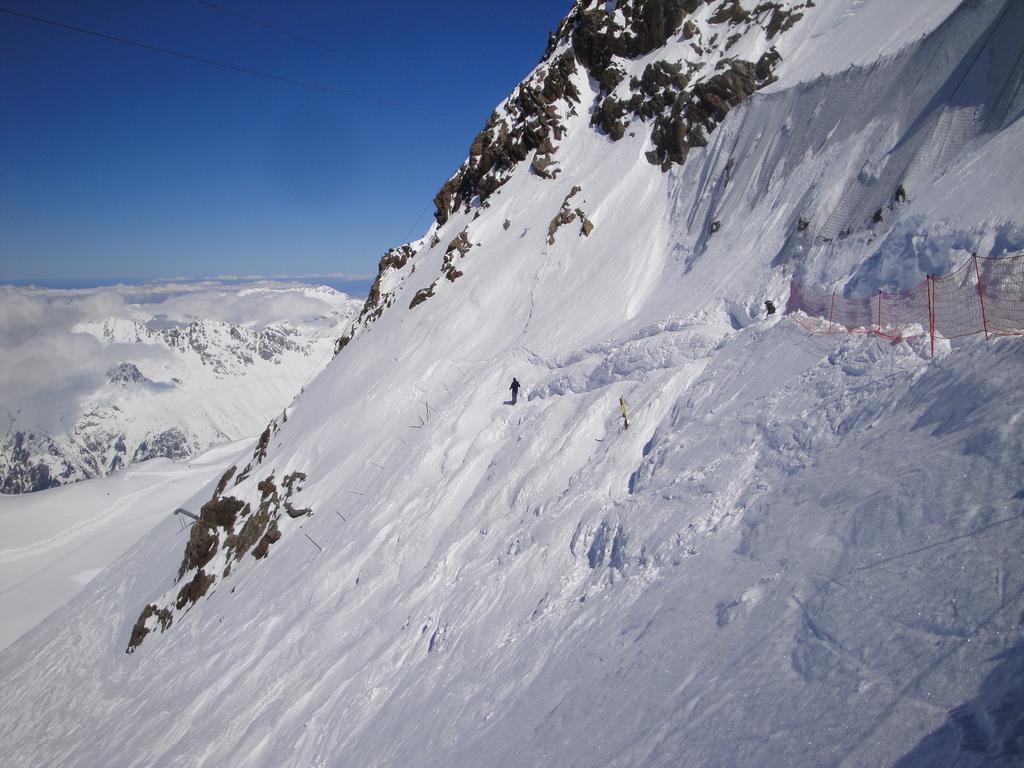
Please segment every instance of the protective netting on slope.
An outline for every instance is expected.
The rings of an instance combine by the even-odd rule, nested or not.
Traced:
[[[927,335],[949,339],[981,333],[988,335],[1024,335],[1024,254],[1002,257],[973,257],[955,271],[945,276],[930,275],[925,281],[905,292],[895,293],[879,292],[869,298],[848,298],[836,294],[824,295],[815,293],[796,280],[792,281],[786,313],[802,326],[815,333],[856,332],[871,333],[892,339],[901,339]]]

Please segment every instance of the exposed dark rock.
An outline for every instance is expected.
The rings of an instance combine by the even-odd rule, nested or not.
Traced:
[[[710,24],[718,24],[727,23],[732,26],[749,20],[749,14],[742,6],[738,0],[725,0],[709,18]]]
[[[434,296],[434,292],[438,281],[434,280],[428,287],[418,290],[414,295],[409,305],[410,309],[414,308]]]
[[[241,472],[235,477],[235,485],[239,484],[249,477],[251,473],[266,457],[269,446],[270,439],[280,428],[276,419],[274,419],[268,425],[260,436],[252,458]]]
[[[459,169],[441,188],[435,196],[435,218],[439,224],[444,224],[455,210],[468,205],[476,198],[482,203],[505,182],[516,165],[526,159],[531,151],[543,148],[548,155],[554,151],[554,143],[565,134],[557,111],[560,105],[571,111],[581,96],[571,79],[577,70],[576,56],[568,50],[551,61],[532,78],[520,84],[503,106],[505,114],[493,113],[470,147],[469,156]]]
[[[378,264],[378,272],[359,317],[360,321],[368,317],[377,318],[385,306],[389,306],[391,302],[381,295],[381,284],[384,277],[389,271],[402,269],[417,253],[410,245],[406,244],[397,248],[389,249],[381,258]]]
[[[257,484],[257,488],[261,493],[261,501],[269,499],[276,500],[278,495],[277,492],[277,487],[273,480],[273,475],[272,474]]]
[[[510,227],[511,223],[509,219],[505,219],[503,223],[503,228],[506,232]]]
[[[182,460],[188,458],[192,453],[193,447],[185,433],[179,427],[171,427],[161,432],[150,436],[138,445],[132,459],[133,463],[159,457],[169,458],[175,460]]]
[[[218,528],[223,528],[228,531],[232,531],[238,515],[246,506],[245,502],[231,496],[212,500],[203,505],[200,512],[200,521],[206,523],[211,527]]]
[[[566,224],[570,223],[576,219],[576,213],[570,207],[562,207],[549,224],[547,241],[549,245],[555,244],[555,234],[560,227]]]
[[[611,137],[613,141],[619,141],[625,134],[627,125],[624,119],[626,112],[626,104],[612,96],[608,96],[594,108],[591,117],[591,124],[599,128],[605,133]]]
[[[5,462],[4,472],[0,486],[0,492],[7,494],[27,493],[59,486],[63,480],[71,477],[75,470],[73,466],[62,454],[54,441],[46,436],[17,430],[8,440],[5,446]],[[44,458],[34,459],[37,455]]]
[[[270,546],[280,540],[282,535],[275,522],[271,523],[268,531],[264,534],[259,543],[253,551],[253,557],[258,560],[264,558],[268,554]]]
[[[190,528],[189,540],[186,544],[185,551],[176,579],[177,582],[189,571],[195,568],[202,568],[212,559],[217,550],[219,542],[219,533],[206,522],[196,522]]]
[[[294,519],[301,517],[307,516],[312,514],[312,508],[307,507],[305,508],[295,508],[290,502],[286,501],[283,504],[284,512],[290,517]]]
[[[128,362],[122,362],[108,370],[107,375],[107,380],[111,383],[123,387],[127,387],[136,384],[153,384],[154,382],[144,375],[140,371],[135,364]]]
[[[230,535],[225,539],[225,550],[229,559],[240,560],[260,539],[266,531],[270,521],[270,502],[265,502],[259,505],[257,512],[247,517],[238,533]]]
[[[182,587],[177,596],[175,606],[178,610],[182,610],[187,606],[196,602],[207,593],[211,585],[215,582],[216,578],[211,575],[207,575],[203,569],[199,569],[191,581],[190,581]]]
[[[682,164],[691,148],[706,146],[707,136],[725,117],[731,109],[772,79],[771,68],[778,55],[774,50],[764,54],[758,64],[733,59],[725,63],[726,69],[703,81],[697,83],[689,90],[679,92],[669,110],[656,118],[651,136],[656,149],[648,154],[648,160],[667,170],[673,164]],[[757,77],[759,71],[765,74],[764,78]]]
[[[156,616],[162,632],[170,627],[173,620],[171,612],[165,608],[159,610],[155,604],[148,604],[143,610],[133,627],[126,653],[131,654],[141,644],[143,640],[151,631],[146,625],[151,617]]]
[[[803,13],[799,12],[797,8],[814,7],[813,1],[809,0],[806,4],[789,10],[782,8],[778,3],[768,2],[760,4],[753,12],[756,17],[767,11],[772,12],[769,21],[765,28],[768,39],[772,39],[777,35],[787,31],[803,17]]]
[[[560,168],[551,168],[556,164],[551,155],[545,154],[535,154],[531,164],[531,169],[536,175],[546,179],[554,179],[560,172]]]
[[[577,220],[581,222],[580,234],[587,237],[593,229],[593,224],[587,218],[583,210],[579,207],[573,208],[569,201],[576,195],[582,191],[578,185],[574,185],[564,200],[561,208],[549,224],[547,241],[549,245],[555,244],[555,235],[558,229],[565,225]]]
[[[334,356],[337,356],[351,341],[354,336],[354,328],[347,333],[336,340],[334,350]]]
[[[222,476],[214,492],[213,497],[214,499],[218,498],[227,486],[228,483],[235,474],[237,467],[232,465]]]
[[[464,229],[459,235],[450,242],[446,249],[446,254],[442,263],[442,272],[449,281],[454,282],[457,278],[462,276],[463,273],[454,266],[456,258],[464,258],[474,245],[468,238],[468,229]]]
[[[283,477],[281,483],[282,487],[286,488],[286,497],[290,496],[301,491],[302,487],[302,483],[307,477],[305,473],[299,471],[295,471],[290,474]]]

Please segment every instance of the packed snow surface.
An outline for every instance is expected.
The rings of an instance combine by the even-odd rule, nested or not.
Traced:
[[[5,616],[0,628],[0,649],[4,648],[69,599],[160,522],[224,472],[224,466],[237,452],[250,448],[254,440],[245,440],[212,449],[186,463],[157,458],[108,477],[24,495],[0,496],[0,615]]]
[[[811,337],[788,319],[764,313],[765,299],[783,306],[788,277],[859,295],[904,288],[959,264],[973,250],[996,256],[1024,245],[1021,212],[1000,201],[964,200],[948,190],[954,182],[985,196],[1021,199],[1019,3],[879,2],[817,2],[802,23],[827,42],[855,23],[864,50],[834,52],[805,32],[792,74],[733,110],[683,166],[664,173],[645,159],[651,138],[639,129],[614,143],[588,125],[589,115],[565,113],[557,179],[540,178],[523,162],[484,207],[471,205],[428,233],[380,282],[392,304],[349,341],[223,493],[257,508],[286,477],[306,476],[290,503],[311,515],[283,516],[264,560],[216,549],[204,567],[216,580],[195,603],[180,599],[183,537],[168,518],[54,615],[1,654],[0,745],[11,766],[433,766],[974,766],[1024,755],[1024,564],[1024,394],[1024,348],[1018,338],[947,340],[888,343],[863,334]],[[171,621],[125,654],[132,627],[148,604]],[[588,234],[577,223],[549,230],[568,198],[595,226]],[[507,402],[513,375],[524,385],[516,406]],[[573,82],[583,95],[595,89],[581,69]],[[895,20],[912,20],[911,34],[889,34]],[[215,496],[212,478],[191,503]]]

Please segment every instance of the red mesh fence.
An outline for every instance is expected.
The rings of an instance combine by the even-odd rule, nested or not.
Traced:
[[[981,333],[988,335],[1024,335],[1024,254],[1006,257],[973,257],[950,275],[928,277],[924,282],[905,292],[895,293],[880,292],[870,297],[851,299],[834,294],[822,295],[808,290],[798,281],[793,280],[786,311],[797,322],[814,333],[857,332],[872,333],[891,339],[901,339],[927,335],[943,338],[953,338]]]
[[[995,334],[1018,335],[1024,332],[1024,255],[1011,258],[978,258],[979,277],[983,290],[984,306],[988,331]]]

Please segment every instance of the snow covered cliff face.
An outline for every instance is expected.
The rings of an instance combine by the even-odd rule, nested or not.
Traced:
[[[965,766],[1024,753],[1024,572],[1023,351],[1018,339],[939,341],[935,359],[918,343],[884,344],[869,336],[813,337],[761,307],[767,298],[781,305],[789,277],[856,295],[908,286],[960,263],[970,251],[993,256],[1022,247],[1024,6],[1011,0],[773,2],[576,2],[539,65],[493,115],[462,166],[439,193],[436,222],[422,239],[385,254],[374,290],[335,359],[256,446],[184,505],[202,518],[186,535],[170,520],[88,587],[80,598],[0,655],[7,693],[0,705],[0,734],[14,765],[296,765]],[[505,402],[513,375],[524,384],[517,406]]]
[[[14,367],[6,374],[22,392],[8,393],[3,402],[7,424],[0,450],[0,493],[24,493],[102,475],[156,456],[182,460],[215,444],[258,433],[272,416],[279,413],[328,359],[332,338],[355,317],[357,302],[327,287],[263,285],[185,293],[186,305],[176,305],[174,298],[129,305],[120,315],[97,319],[84,319],[61,331],[73,343],[92,346],[95,357],[109,360],[108,367],[93,378],[86,372],[61,371],[69,380],[64,388],[80,390],[66,414],[54,403],[54,412],[42,414],[50,423],[40,423],[34,401],[44,396]],[[274,302],[286,302],[307,312],[293,319],[261,322],[258,315]],[[214,318],[228,302],[253,312],[251,322]],[[58,294],[30,289],[8,289],[19,298],[31,299],[38,293]],[[213,317],[195,318],[195,311],[203,311],[203,301]],[[47,352],[47,336],[43,335],[37,356]]]

